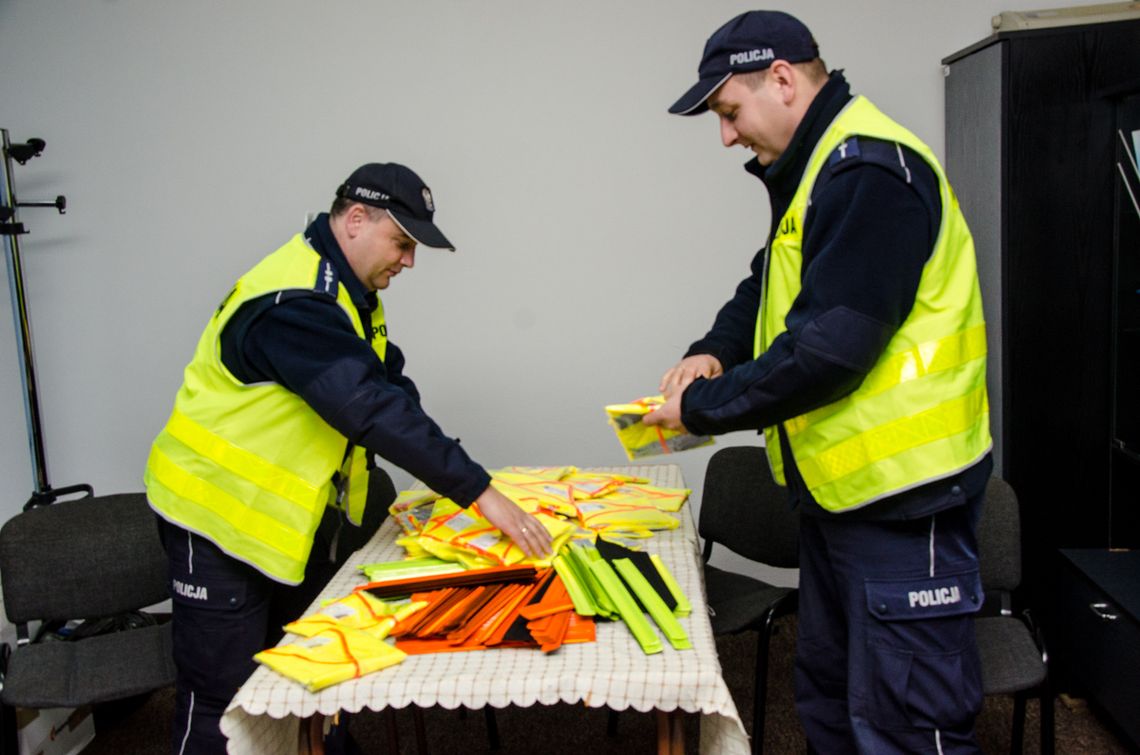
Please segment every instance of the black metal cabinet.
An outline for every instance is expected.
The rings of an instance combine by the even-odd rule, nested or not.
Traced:
[[[1092,25],[1000,33],[946,58],[946,167],[976,240],[990,349],[988,380],[998,473],[1016,488],[1022,507],[1026,595],[1049,617],[1057,548],[1140,547],[1140,432],[1133,442],[1117,437],[1117,430],[1140,429],[1140,378],[1140,293],[1140,248],[1127,249],[1131,206],[1120,191],[1118,130],[1131,116],[1140,87],[1140,19]]]
[[[1060,620],[1050,639],[1051,650],[1070,658],[1069,670],[1078,687],[1105,710],[1134,745],[1140,747],[1140,551],[1112,551],[1100,549],[1064,549],[1061,554],[1056,586]]]

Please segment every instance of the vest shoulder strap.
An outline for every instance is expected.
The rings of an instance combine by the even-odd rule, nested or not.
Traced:
[[[895,142],[864,136],[850,136],[836,147],[827,158],[826,171],[834,175],[858,166],[871,165],[881,167],[910,183],[910,171],[916,164],[923,165],[923,158],[908,147]]]

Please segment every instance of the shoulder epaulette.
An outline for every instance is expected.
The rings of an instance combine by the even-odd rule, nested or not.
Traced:
[[[828,157],[828,165],[832,172],[836,173],[861,164],[873,164],[882,167],[899,176],[909,184],[912,180],[911,172],[908,161],[921,159],[910,150],[894,142],[865,137],[860,138],[850,137],[836,148]]]

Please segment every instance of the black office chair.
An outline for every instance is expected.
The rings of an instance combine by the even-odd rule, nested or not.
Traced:
[[[796,588],[778,587],[745,575],[721,569],[708,564],[714,544],[720,544],[741,556],[772,567],[798,568],[799,510],[790,510],[786,491],[773,481],[763,447],[728,447],[714,453],[707,466],[698,524],[699,535],[704,539],[704,574],[711,624],[716,635],[735,634],[749,630],[759,631],[756,659],[752,750],[756,753],[762,752],[766,701],[769,642],[775,618],[796,612],[798,595]]]
[[[1021,582],[1020,522],[1017,497],[1012,487],[1003,480],[993,477],[987,485],[986,500],[977,533],[982,586],[986,595],[986,605],[975,621],[985,695],[1013,695],[1014,707],[1010,752],[1021,753],[1023,746],[1026,701],[1031,695],[1040,701],[1041,752],[1050,755],[1055,751],[1053,694],[1049,680],[1048,657],[1040,628],[1035,625],[1027,611],[1014,612],[1013,594]]]
[[[17,630],[17,648],[3,647],[8,658],[3,673],[0,703],[7,708],[70,708],[128,698],[173,684],[175,678],[170,624],[140,610],[168,599],[167,560],[159,540],[155,518],[141,492],[70,500],[29,510],[12,517],[0,530],[0,575],[5,613]],[[68,629],[72,639],[52,639],[65,634],[54,629],[76,618],[84,622]],[[14,747],[15,730],[3,732],[3,747]],[[39,622],[35,636],[30,632],[33,622]]]

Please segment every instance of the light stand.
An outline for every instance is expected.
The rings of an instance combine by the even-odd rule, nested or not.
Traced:
[[[30,139],[24,143],[11,144],[8,129],[0,129],[2,137],[4,172],[3,194],[0,198],[0,235],[4,240],[5,254],[17,341],[22,357],[21,379],[24,392],[24,401],[28,437],[34,476],[34,490],[23,510],[53,503],[60,497],[77,493],[93,494],[93,488],[85,483],[53,489],[48,480],[46,456],[44,446],[30,329],[28,319],[22,267],[18,237],[28,232],[18,218],[18,207],[55,207],[61,215],[66,211],[66,198],[60,194],[53,202],[18,202],[12,176],[13,160],[22,165],[40,154],[46,145],[42,139]]]

